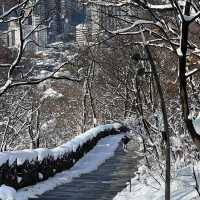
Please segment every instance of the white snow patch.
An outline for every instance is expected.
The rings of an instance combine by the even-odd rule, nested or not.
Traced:
[[[0,199],[3,200],[16,200],[16,193],[15,189],[14,189],[11,187],[5,186],[7,185],[2,185],[0,188]]]
[[[181,48],[180,47],[175,51],[177,51],[177,55],[180,57],[183,57],[183,54]]]
[[[45,192],[51,190],[60,185],[65,184],[70,182],[75,178],[80,176],[80,175],[88,173],[97,169],[103,163],[108,159],[114,155],[114,153],[118,146],[120,141],[123,136],[123,134],[118,134],[120,135],[109,136],[105,138],[100,140],[94,148],[81,159],[69,170],[59,173],[53,177],[52,177],[45,181],[39,183],[33,186],[28,187],[18,190],[16,196],[16,200],[28,200],[28,198],[33,198],[44,193]]]
[[[167,4],[159,5],[160,4],[156,5],[150,4],[149,3],[147,4],[149,8],[159,10],[172,9],[173,8],[171,4]]]
[[[43,97],[40,99],[43,100],[49,98],[60,98],[64,96],[60,93],[59,93],[51,88],[50,88],[48,89],[43,93]]]
[[[130,193],[130,185],[129,185],[122,191],[117,194],[113,199],[114,200],[164,200],[165,198],[165,192],[164,183],[161,178],[160,179],[158,175],[157,176],[153,176],[161,183],[161,187],[152,177],[149,176],[146,180],[147,181],[143,182],[136,177],[131,180],[132,190]],[[195,200],[199,199],[199,196],[195,188],[195,180],[193,176],[193,166],[191,165],[177,171],[175,178],[172,179],[171,186],[171,199],[174,200]],[[198,180],[200,181],[199,178],[200,164],[196,164],[198,165],[195,165],[195,169]]]
[[[68,78],[72,77],[70,71],[59,71],[55,73],[54,76],[55,77],[70,77]]]
[[[54,119],[51,119],[48,121],[42,124],[41,129],[42,130],[44,131],[49,130],[53,130],[56,126],[56,118],[52,118]]]
[[[42,180],[44,176],[43,175],[42,173],[38,173],[39,179]]]
[[[19,177],[17,177],[17,181],[19,184],[22,180],[22,177],[17,176]]]
[[[173,7],[171,3],[167,3],[169,2],[165,0],[162,2],[165,4],[154,4],[156,5],[148,3],[149,4],[147,4],[149,8],[157,10],[159,10],[172,9]],[[178,2],[179,6],[183,7],[184,5],[184,1],[180,0]]]
[[[0,166],[8,161],[9,161],[9,165],[12,165],[16,160],[17,164],[18,165],[22,165],[25,161],[29,161],[30,162],[37,159],[37,153],[32,150],[26,149],[24,150],[18,151],[6,152],[0,153]]]
[[[194,118],[196,119],[192,118],[193,120],[193,124],[195,129],[198,134],[200,134],[200,112],[196,118]]]
[[[35,152],[37,152],[38,158],[39,161],[43,161],[44,159],[49,157],[49,155],[50,157],[52,153],[50,149],[46,148],[37,148],[39,149],[34,149]]]

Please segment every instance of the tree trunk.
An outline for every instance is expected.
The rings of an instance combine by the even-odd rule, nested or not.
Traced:
[[[82,133],[85,132],[86,126],[87,109],[86,107],[87,97],[87,85],[86,87],[87,83],[87,80],[85,80],[83,86],[83,90],[82,105],[82,118],[81,131]]]
[[[150,51],[148,47],[145,43],[145,39],[143,35],[144,42],[144,46],[146,54],[148,57],[151,67],[152,73],[154,76],[155,81],[158,91],[160,99],[162,113],[163,117],[164,129],[164,138],[166,146],[166,160],[165,179],[165,200],[170,200],[170,188],[171,170],[170,152],[171,154],[170,148],[170,144],[169,127],[167,113],[166,104],[165,106],[165,101],[162,88],[160,83],[160,79],[157,72],[155,63],[154,62]]]
[[[189,104],[188,100],[187,85],[186,68],[187,56],[187,52],[188,38],[189,28],[190,22],[183,20],[182,19],[181,34],[179,58],[179,68],[178,66],[179,72],[179,86],[180,92],[179,90],[180,96],[180,102],[181,102],[183,118],[186,126],[193,140],[193,141],[199,150],[200,150],[200,137],[196,131],[195,129],[191,118],[189,118],[190,112]],[[184,14],[186,16],[190,16],[191,1],[186,1],[185,9]]]

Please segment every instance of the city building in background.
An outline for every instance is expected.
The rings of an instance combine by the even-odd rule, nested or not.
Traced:
[[[35,27],[36,29],[30,37],[33,42],[27,45],[27,50],[34,51],[40,51],[44,48],[50,44],[57,42],[76,42],[82,46],[82,45],[95,40],[101,35],[105,33],[104,29],[105,30],[114,30],[120,26],[119,21],[115,16],[119,16],[121,12],[120,8],[118,6],[114,6],[116,2],[112,0],[108,1],[97,0],[93,3],[87,4],[87,0],[82,5],[82,1],[78,0],[40,0],[40,3],[34,8],[32,16],[27,18],[27,22],[23,26],[23,31],[25,35],[32,31]],[[1,38],[8,47],[17,47],[20,42],[20,33],[19,26],[16,20],[6,24],[2,24],[0,31],[2,34]],[[2,2],[0,5],[0,14],[6,11],[13,6],[14,2],[10,3],[6,3],[6,0],[1,0]],[[39,43],[39,46],[35,45]],[[27,15],[28,17],[28,10]]]

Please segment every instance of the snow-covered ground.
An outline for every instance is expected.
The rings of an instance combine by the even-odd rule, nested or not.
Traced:
[[[137,175],[136,177],[132,179],[131,183],[132,187],[130,193],[130,184],[122,191],[117,194],[113,200],[164,200],[164,184],[162,180],[158,177],[154,177],[161,183],[161,187],[152,177],[148,176],[147,178],[142,177],[142,178],[139,182],[138,177]],[[172,179],[171,188],[171,199],[174,200],[199,200],[200,198],[195,188],[196,184],[193,172],[193,167],[192,165],[181,169],[177,171],[176,176],[176,177]],[[200,164],[196,164],[195,167],[195,173],[198,180],[200,181]]]
[[[12,188],[4,185],[3,184],[0,188],[0,199],[3,200],[15,200],[16,193],[15,189]]]
[[[41,182],[33,186],[30,186],[19,190],[15,193],[12,188],[11,188],[4,186],[0,187],[1,196],[0,197],[3,200],[26,200],[30,197],[35,197],[42,194],[47,191],[51,190],[60,185],[71,182],[74,178],[78,177],[82,174],[85,174],[95,170],[103,163],[108,159],[114,155],[114,153],[118,146],[120,141],[123,136],[123,134],[118,134],[120,135],[109,136],[105,138],[100,140],[93,150],[92,150],[87,154],[80,160],[69,170],[59,173],[53,177],[43,182]]]

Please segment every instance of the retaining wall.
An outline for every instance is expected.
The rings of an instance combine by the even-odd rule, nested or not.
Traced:
[[[71,168],[74,164],[95,146],[99,140],[107,136],[117,134],[128,131],[128,128],[120,124],[116,123],[115,124],[103,125],[99,126],[88,131],[76,137],[70,141],[60,146],[53,149],[47,149],[43,148],[31,150],[26,150],[10,152],[6,152],[0,153],[0,185],[4,184],[12,187],[16,189],[36,184],[38,182],[43,181],[53,176],[57,173]]]

